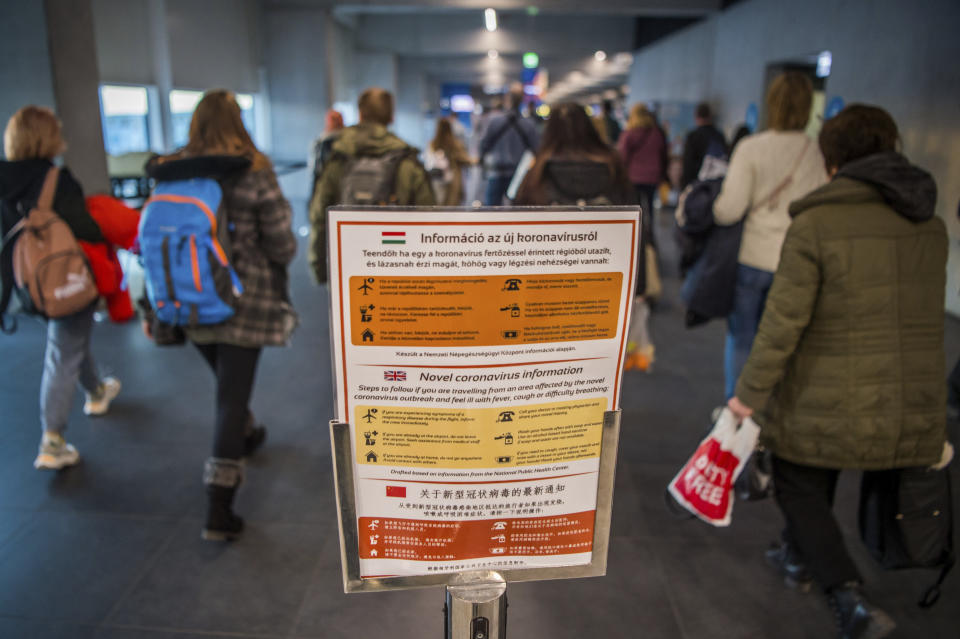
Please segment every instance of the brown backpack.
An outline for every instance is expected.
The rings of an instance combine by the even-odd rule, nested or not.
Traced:
[[[52,167],[47,174],[38,200],[33,209],[11,229],[4,241],[5,245],[13,240],[12,255],[13,275],[22,305],[27,312],[53,318],[65,317],[90,306],[99,296],[87,259],[70,228],[53,210],[53,202],[59,174],[58,167]]]

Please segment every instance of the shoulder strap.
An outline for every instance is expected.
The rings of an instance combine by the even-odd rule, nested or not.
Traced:
[[[17,235],[23,228],[26,220],[22,219],[3,237],[3,244],[0,250],[0,331],[6,334],[11,334],[16,331],[17,325],[15,318],[8,318],[6,313],[15,285],[15,281],[13,269],[12,251]]]
[[[515,116],[510,119],[508,126],[512,126],[519,134],[524,142],[525,148],[535,153],[536,149],[534,148],[526,134],[523,130],[518,121],[518,118]]]
[[[500,127],[481,151],[481,156],[484,156],[492,150],[494,146],[498,143],[503,135],[511,126],[515,126],[515,120],[516,116],[512,111],[506,115],[508,121]]]
[[[60,171],[59,167],[53,166],[48,170],[37,202],[37,207],[47,211],[52,209]]]
[[[811,142],[810,137],[806,137],[805,143],[801,151],[798,155],[792,168],[775,188],[764,198],[759,201],[756,205],[752,206],[750,210],[754,210],[759,209],[763,206],[774,202],[782,191],[789,186],[793,179],[793,176],[806,154]]]

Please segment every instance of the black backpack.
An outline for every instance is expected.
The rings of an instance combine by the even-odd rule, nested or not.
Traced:
[[[940,470],[921,468],[907,468],[864,473],[861,488],[859,511],[859,527],[861,537],[874,559],[885,569],[936,568],[940,570],[938,580],[924,591],[917,605],[927,609],[939,599],[943,582],[955,563],[953,543],[953,511],[949,467]]]
[[[397,203],[396,182],[400,163],[407,158],[416,158],[416,149],[406,148],[387,152],[380,155],[364,155],[344,156],[345,163],[340,182],[340,204],[356,205],[379,206]]]

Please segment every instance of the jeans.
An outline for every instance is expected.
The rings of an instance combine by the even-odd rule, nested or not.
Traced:
[[[195,344],[213,371],[217,379],[216,402],[216,418],[213,451],[212,457],[237,460],[243,456],[245,428],[250,412],[248,408],[261,349],[243,347],[227,344]]]
[[[803,561],[823,588],[827,590],[861,578],[856,566],[848,554],[841,531],[832,511],[839,470],[810,467],[791,463],[774,456],[773,463],[773,480],[776,500],[786,520],[785,541],[794,546]]]
[[[494,174],[487,177],[487,181],[485,197],[485,206],[501,206],[512,179],[512,174],[504,175],[498,175]]]
[[[738,267],[733,309],[728,318],[728,329],[725,345],[724,372],[725,376],[725,398],[729,399],[734,396],[737,382],[748,357],[762,317],[767,297],[775,274],[739,263]],[[763,407],[752,407],[758,409]]]
[[[48,320],[47,339],[40,393],[40,415],[42,429],[47,432],[64,433],[72,406],[75,386],[79,383],[87,393],[95,394],[100,390],[101,380],[90,351],[90,343],[95,305],[67,317]]]

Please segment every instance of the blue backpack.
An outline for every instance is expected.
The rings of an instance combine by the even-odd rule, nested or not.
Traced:
[[[236,302],[243,291],[241,283],[218,236],[218,229],[222,234],[224,220],[217,220],[223,194],[220,184],[214,179],[202,177],[158,182],[153,194],[144,206],[139,229],[140,246],[145,274],[147,296],[159,322],[176,326],[208,325],[222,323],[234,315]]]

